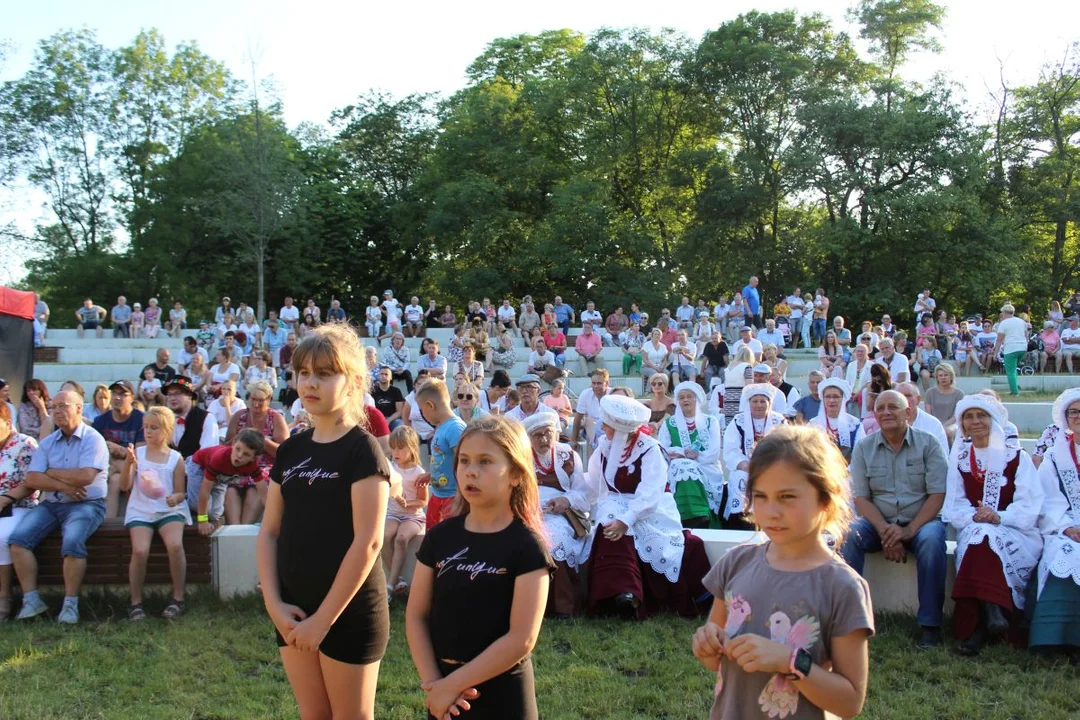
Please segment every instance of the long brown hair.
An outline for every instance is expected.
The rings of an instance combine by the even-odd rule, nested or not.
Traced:
[[[511,490],[510,507],[514,515],[541,537],[545,535],[543,525],[537,482],[530,443],[523,427],[518,421],[498,416],[490,415],[478,419],[469,424],[461,436],[455,451],[455,472],[461,446],[470,436],[483,435],[497,445],[505,455],[513,473],[520,482]],[[461,493],[459,480],[459,488],[454,499],[452,515],[466,515],[470,510],[469,503]]]
[[[298,377],[299,371],[309,364],[312,369],[325,368],[344,375],[347,380],[347,386],[351,393],[345,409],[345,421],[367,428],[367,423],[364,398],[370,382],[366,358],[356,331],[344,322],[330,322],[317,327],[296,346],[291,363],[293,371]]]
[[[777,428],[764,437],[755,448],[749,464],[746,497],[752,499],[755,482],[766,469],[778,462],[786,462],[798,469],[817,491],[824,518],[821,529],[830,533],[840,543],[853,519],[846,461],[837,447],[826,434],[816,427],[787,425]],[[749,505],[752,512],[752,501]]]

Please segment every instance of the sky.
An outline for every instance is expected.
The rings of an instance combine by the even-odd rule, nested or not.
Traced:
[[[30,67],[36,42],[62,29],[86,26],[97,31],[99,42],[112,49],[129,43],[141,29],[158,28],[169,43],[194,40],[207,55],[224,62],[237,77],[251,79],[250,59],[258,61],[258,75],[272,77],[284,103],[286,121],[293,126],[303,122],[324,123],[334,109],[347,105],[371,88],[397,95],[433,91],[448,94],[464,86],[466,66],[495,38],[565,28],[587,33],[602,27],[671,27],[697,40],[721,23],[749,10],[774,11],[793,8],[802,13],[822,12],[840,29],[857,34],[844,15],[855,0],[728,0],[721,2],[640,2],[632,0],[551,0],[536,4],[497,2],[354,2],[262,0],[189,0],[180,4],[124,0],[20,2],[5,12],[0,38],[15,47],[0,71],[0,81],[19,77]],[[955,0],[945,3],[948,12],[940,38],[944,52],[915,56],[903,70],[904,77],[924,81],[941,70],[965,88],[965,95],[978,119],[985,117],[989,85],[997,86],[1002,61],[1010,84],[1033,82],[1041,65],[1060,59],[1070,41],[1080,40],[1080,3],[1063,0],[1030,0],[1020,3],[997,0]],[[0,224],[12,221],[29,233],[35,222],[49,219],[37,194],[23,189],[0,189]],[[22,276],[21,264],[0,247],[0,284]]]

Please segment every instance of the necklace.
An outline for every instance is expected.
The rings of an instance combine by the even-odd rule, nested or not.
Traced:
[[[986,471],[979,468],[976,458],[976,450],[974,446],[972,446],[970,454],[970,471],[975,480],[981,485],[983,485],[985,481]],[[1074,461],[1075,459],[1075,450],[1074,453]]]

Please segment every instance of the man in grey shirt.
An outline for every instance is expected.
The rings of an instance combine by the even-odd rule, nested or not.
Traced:
[[[908,550],[914,552],[917,569],[919,603],[918,620],[923,629],[919,647],[928,649],[942,643],[941,627],[946,577],[946,527],[938,518],[945,496],[947,468],[946,456],[937,440],[930,434],[909,426],[906,397],[893,389],[879,395],[874,408],[875,417],[881,429],[858,442],[853,451],[849,468],[858,518],[852,525],[845,539],[841,552],[850,566],[862,575],[865,554],[882,551],[893,562],[906,562]]]
[[[117,299],[117,304],[112,308],[111,317],[113,324],[113,338],[129,338],[132,315],[132,310],[131,306],[127,305],[126,297],[120,295]]]

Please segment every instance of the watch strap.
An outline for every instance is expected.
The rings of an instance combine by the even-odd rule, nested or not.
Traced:
[[[789,665],[789,672],[787,673],[787,677],[792,680],[801,680],[805,678],[806,674],[800,671],[797,666],[797,661],[801,653],[809,653],[801,648],[795,648],[790,656]]]

